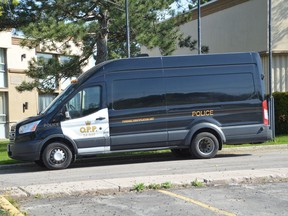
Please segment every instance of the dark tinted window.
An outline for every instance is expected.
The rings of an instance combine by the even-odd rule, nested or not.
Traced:
[[[250,99],[254,98],[256,96],[255,94],[253,78],[252,74],[248,73],[244,73],[242,74],[231,74],[209,75],[189,76],[165,78],[167,91],[167,104],[170,105],[186,104],[213,103],[217,102],[238,101]]]
[[[163,97],[163,86],[161,78],[151,78],[147,79],[140,79],[120,80],[114,81],[113,86],[113,108],[117,110],[124,109],[142,108],[147,107],[152,107],[161,106],[164,104]]]
[[[101,103],[101,87],[99,86],[93,86],[95,87],[90,87],[86,88],[79,92],[65,104],[66,110],[69,114],[71,118],[72,119],[81,117],[89,115],[99,110]]]

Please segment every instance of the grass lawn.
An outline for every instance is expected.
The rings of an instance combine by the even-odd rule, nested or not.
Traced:
[[[8,157],[7,150],[7,144],[10,142],[7,140],[1,140],[0,143],[0,165],[7,164],[21,163],[21,161],[17,161],[12,159]]]
[[[274,141],[271,141],[259,144],[247,144],[231,145],[223,145],[223,148],[227,148],[240,147],[257,146],[273,145],[284,144],[288,144],[288,135],[280,135],[282,136],[277,136]]]
[[[7,150],[7,144],[10,142],[7,140],[4,140],[0,141],[0,165],[7,164],[23,163],[20,161],[14,160],[8,157]],[[285,144],[288,144],[288,135],[284,135],[282,136],[277,136],[274,141],[266,142],[262,144],[250,144],[232,145],[225,145],[222,147],[226,148],[241,147],[265,145]],[[160,153],[160,152],[167,153],[168,151],[163,150],[161,151],[154,151],[149,153],[151,153],[155,152]],[[128,154],[139,154],[139,152],[132,152]],[[124,153],[122,154],[126,154],[128,153]]]

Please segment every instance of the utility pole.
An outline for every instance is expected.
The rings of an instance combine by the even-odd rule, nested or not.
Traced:
[[[130,33],[129,18],[129,4],[128,0],[125,0],[125,4],[126,20],[126,35],[127,51],[127,57],[130,58]]]
[[[272,8],[271,3],[272,5],[271,0],[269,0],[268,3],[268,39],[269,43],[268,47],[269,57],[269,95],[271,96],[273,92],[272,87],[272,33],[271,35],[272,28],[272,11],[271,13]]]
[[[273,92],[272,85],[272,62],[273,58],[272,53],[272,0],[268,0],[268,39],[269,43],[268,47],[269,57],[269,95],[270,99],[269,108],[269,120],[272,131],[272,136],[274,140],[275,137],[275,117]]]
[[[201,39],[201,0],[198,0],[198,54],[201,55],[201,45],[202,47],[201,42],[202,44]]]

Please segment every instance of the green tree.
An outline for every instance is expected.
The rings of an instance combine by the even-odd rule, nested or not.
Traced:
[[[7,7],[13,6],[18,4],[18,1],[16,0],[11,0],[13,1],[7,0],[0,0],[0,18],[6,10],[5,10],[7,6],[9,6]]]
[[[185,47],[190,49],[190,51],[197,50],[198,48],[196,47],[198,42],[198,41],[194,39],[190,36],[183,37],[183,35],[182,35],[177,39],[179,40],[178,44],[180,48],[184,48]],[[201,53],[208,53],[209,51],[209,47],[204,45],[205,46],[201,46]]]
[[[30,90],[36,87],[39,91],[46,92],[53,91],[52,85],[52,81],[57,82],[61,79],[77,75],[81,72],[81,67],[86,64],[91,55],[95,55],[96,63],[98,64],[108,59],[126,57],[126,51],[125,0],[89,0],[85,1],[69,0],[19,0],[19,4],[2,4],[3,10],[0,22],[0,29],[11,28],[18,28],[23,32],[26,38],[22,42],[22,46],[37,47],[41,47],[41,52],[54,51],[62,55],[70,56],[70,61],[65,63],[61,63],[56,59],[52,59],[47,62],[32,60],[26,73],[30,77],[35,80],[32,82],[24,82],[17,88],[19,91]],[[158,47],[162,55],[170,55],[175,49],[180,36],[177,26],[185,21],[186,17],[180,22],[175,19],[170,19],[163,22],[160,12],[165,10],[173,17],[175,14],[170,6],[176,0],[159,0],[155,1],[139,0],[129,0],[131,49],[132,56],[140,53],[140,44],[149,48]],[[74,58],[71,52],[71,46],[75,46],[82,51],[82,55]]]

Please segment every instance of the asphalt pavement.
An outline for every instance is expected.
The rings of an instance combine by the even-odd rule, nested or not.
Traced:
[[[108,179],[86,180],[67,182],[44,184],[40,184],[17,187],[0,188],[0,194],[1,200],[4,196],[17,197],[28,197],[32,196],[51,197],[67,196],[72,195],[97,194],[109,194],[130,191],[134,188],[136,184],[142,183],[147,186],[153,184],[161,184],[165,182],[168,182],[172,184],[174,188],[190,185],[194,181],[201,182],[210,185],[218,185],[233,184],[250,183],[277,182],[288,181],[288,167],[278,168],[272,168],[252,170],[250,169],[215,172],[203,172],[187,174],[161,175],[157,175],[135,177],[115,178]],[[281,151],[287,151],[288,147],[288,144],[286,145],[261,146],[255,147],[244,147],[229,149],[223,149],[221,153],[226,153],[238,151],[240,152],[244,150],[244,148],[250,148],[251,151],[259,149],[273,149],[277,148]],[[18,165],[7,165],[3,168],[10,169]],[[0,199],[0,207],[4,205]]]

